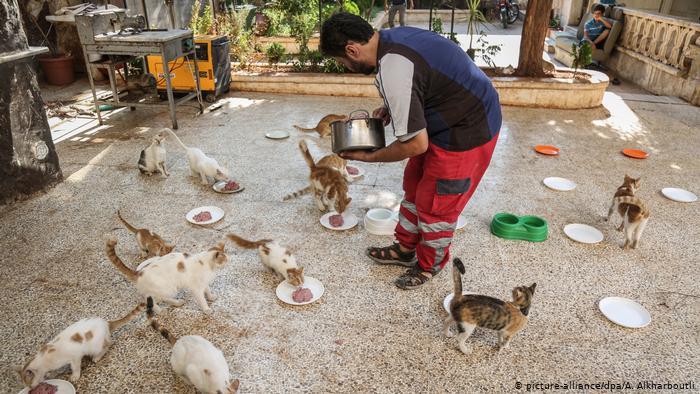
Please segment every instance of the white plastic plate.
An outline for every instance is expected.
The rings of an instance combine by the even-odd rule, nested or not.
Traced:
[[[290,136],[289,132],[282,130],[279,130],[275,131],[269,132],[265,134],[265,137],[271,139],[284,139],[289,137]]]
[[[225,214],[224,210],[218,207],[212,206],[203,206],[201,207],[195,208],[190,211],[186,214],[186,220],[193,224],[198,225],[207,225],[212,224],[217,222],[223,218]],[[212,217],[209,221],[200,222],[194,221],[193,217],[203,211],[209,211]]]
[[[604,238],[603,233],[591,226],[583,224],[569,224],[564,227],[564,231],[567,236],[573,240],[582,243],[593,244],[601,242]]]
[[[568,191],[572,190],[576,188],[576,183],[570,180],[564,178],[556,177],[548,177],[543,180],[544,185],[551,189],[558,191]]]
[[[346,211],[342,215],[344,220],[344,224],[340,227],[334,227],[330,225],[329,221],[329,217],[338,213],[336,212],[331,212],[327,213],[320,218],[320,224],[329,229],[334,230],[341,231],[348,230],[354,227],[358,224],[358,218],[353,214]]]
[[[225,185],[229,182],[225,181],[220,181],[213,184],[213,190],[220,193],[227,194],[236,193],[240,192],[244,190],[244,187],[239,184],[239,188],[234,190],[229,190],[231,191],[224,190]]]
[[[443,306],[446,312],[450,313],[449,307],[450,303],[454,296],[454,293],[450,293],[444,298],[443,302]],[[475,293],[467,291],[463,291],[463,295],[471,294],[475,294]]]
[[[461,215],[460,215],[457,222],[456,229],[459,230],[463,228],[467,225],[467,220],[465,216]]]
[[[681,202],[694,202],[698,200],[698,197],[693,193],[684,189],[667,187],[669,188],[662,189],[662,194],[666,197],[674,201]]]
[[[291,305],[304,305],[312,303],[321,298],[325,290],[324,285],[317,279],[309,276],[305,276],[304,283],[301,287],[307,288],[313,293],[313,298],[309,301],[302,303],[295,302],[292,297],[292,293],[297,290],[298,287],[290,284],[286,281],[281,282],[276,289],[276,294],[279,299],[284,302]]]
[[[599,309],[608,319],[617,324],[629,328],[639,328],[644,327],[651,322],[651,317],[649,312],[640,304],[630,299],[619,297],[608,297],[599,301]]]
[[[351,174],[348,172],[349,175],[354,179],[360,178],[360,177],[364,176],[364,170],[359,167],[352,165],[346,165],[346,169],[350,168],[350,167],[354,168],[359,172],[356,174]]]
[[[57,387],[57,394],[75,394],[76,391],[73,385],[69,382],[64,380],[56,379],[44,380],[44,382],[53,385]],[[19,394],[29,394],[30,389],[25,387]]]

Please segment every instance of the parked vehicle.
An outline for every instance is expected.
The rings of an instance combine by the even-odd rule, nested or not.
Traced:
[[[508,24],[513,24],[517,19],[519,15],[519,7],[515,0],[499,0],[498,2],[499,18],[505,30]]]

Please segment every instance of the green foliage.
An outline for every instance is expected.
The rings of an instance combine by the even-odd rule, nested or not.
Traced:
[[[360,16],[360,9],[358,5],[354,1],[350,0],[345,0],[343,3],[343,7],[344,11],[345,11],[352,14]]]
[[[337,62],[332,57],[325,57],[320,51],[310,51],[307,49],[300,52],[292,63],[292,69],[296,72],[312,72],[335,73],[344,73],[345,69],[343,65]]]
[[[236,60],[240,62],[241,68],[246,68],[249,63],[251,62],[254,50],[252,43],[252,36],[251,32],[245,31],[240,33],[232,43],[231,48],[231,53],[233,60]]]
[[[268,18],[269,22],[268,28],[265,34],[267,36],[289,36],[291,30],[285,13],[281,9],[272,7],[274,8],[265,8],[262,13]]]
[[[481,31],[476,43],[477,47],[475,53],[475,57],[480,56],[489,67],[495,68],[496,66],[494,59],[497,54],[502,50],[502,44],[490,45],[486,40],[487,35],[482,31]]]
[[[322,72],[327,73],[345,73],[345,67],[334,59],[330,57],[325,59],[324,64],[323,62]]]
[[[432,27],[432,31],[438,34],[442,35],[444,34],[442,21],[440,17],[433,17],[431,23]]]
[[[469,12],[467,19],[467,32],[470,36],[469,49],[472,49],[473,37],[478,32],[480,27],[482,28],[486,26],[487,21],[480,7],[481,0],[467,0],[467,8]]]
[[[574,79],[576,76],[576,74],[579,67],[586,67],[592,63],[592,48],[589,41],[585,40],[577,45],[572,43],[572,50],[574,73]]]
[[[266,53],[268,60],[268,64],[273,65],[277,64],[283,60],[285,55],[285,49],[280,43],[274,42],[267,47]]]
[[[447,35],[449,39],[455,43],[455,44],[459,46],[461,44],[457,38],[457,34],[455,33],[448,33]]]

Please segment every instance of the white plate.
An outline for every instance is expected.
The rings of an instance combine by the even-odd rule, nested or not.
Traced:
[[[186,214],[186,220],[193,224],[198,225],[205,225],[212,224],[217,222],[223,218],[225,214],[224,210],[218,207],[212,206],[204,206],[193,209]],[[202,222],[198,222],[193,219],[193,217],[203,211],[209,211],[212,217],[209,221]]]
[[[544,185],[551,189],[559,191],[568,191],[572,190],[576,188],[576,183],[570,180],[564,178],[556,177],[548,177],[543,180]]]
[[[269,132],[265,134],[265,137],[271,139],[284,139],[289,137],[290,136],[289,132],[282,130],[279,130],[275,131]]]
[[[698,197],[693,193],[689,191],[683,189],[677,188],[672,188],[668,187],[670,188],[665,188],[661,191],[664,196],[674,201],[681,202],[693,202],[697,201]]]
[[[363,220],[365,229],[370,233],[376,235],[394,235],[396,226],[398,222],[398,212],[392,212],[391,210],[383,208],[374,208],[369,210],[368,210]]]
[[[359,167],[352,165],[346,165],[346,169],[350,167],[352,167],[358,170],[358,173],[359,174],[355,175],[348,173],[353,179],[356,179],[361,177],[364,176],[364,171]]]
[[[213,184],[213,190],[220,193],[227,194],[236,193],[240,192],[244,190],[244,187],[239,184],[239,188],[234,190],[229,191],[223,190],[224,186],[229,182],[226,181],[220,181]]]
[[[327,213],[320,218],[320,223],[325,227],[329,229],[334,230],[341,231],[348,230],[354,227],[358,224],[358,218],[353,214],[346,211],[342,214],[344,221],[343,226],[339,227],[334,227],[330,225],[329,221],[329,217],[338,213],[336,212],[331,212]]]
[[[465,216],[461,215],[460,215],[457,222],[456,229],[459,230],[463,228],[467,225],[467,220]]]
[[[449,307],[450,303],[454,296],[454,293],[450,293],[445,297],[443,302],[443,306],[446,312],[450,313]],[[467,291],[463,291],[463,295],[471,294],[475,294],[475,293]]]
[[[304,305],[315,302],[323,295],[325,288],[323,284],[317,279],[309,276],[305,276],[304,283],[301,287],[304,287],[310,289],[314,297],[309,301],[302,303],[298,303],[293,300],[292,294],[298,287],[290,284],[286,281],[281,282],[276,289],[276,294],[279,299],[284,302],[291,305]]]
[[[601,242],[604,238],[603,234],[598,230],[594,227],[583,224],[569,224],[564,227],[564,231],[567,236],[573,240],[582,243],[593,244]]]
[[[57,394],[75,394],[76,391],[73,385],[69,382],[64,380],[56,379],[44,380],[44,382],[53,385],[57,387]],[[25,387],[19,394],[25,394],[29,393],[30,389]]]
[[[619,297],[608,297],[599,301],[599,310],[610,320],[619,325],[630,328],[640,328],[649,324],[651,320],[649,312],[640,304],[630,299]]]

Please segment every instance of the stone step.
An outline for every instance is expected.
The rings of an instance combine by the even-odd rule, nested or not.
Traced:
[[[548,36],[545,40],[545,47],[547,52],[552,54],[555,53],[555,41],[553,38],[549,37]]]

